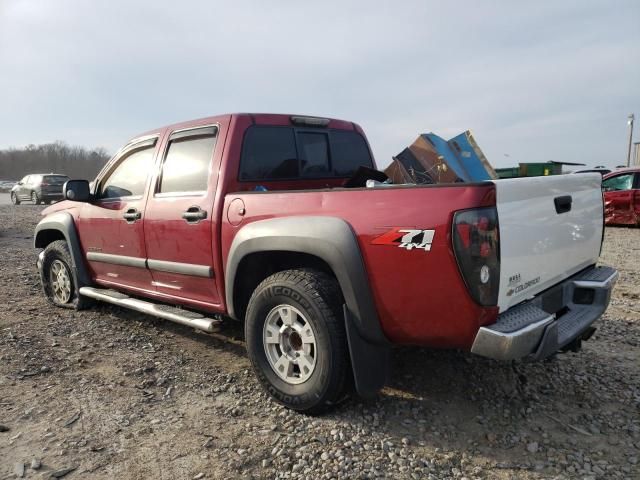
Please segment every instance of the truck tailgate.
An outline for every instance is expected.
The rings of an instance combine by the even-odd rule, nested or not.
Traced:
[[[600,173],[591,173],[495,180],[500,238],[500,282],[498,302],[501,312],[539,293],[588,266],[596,263],[599,255],[603,231],[603,211]]]

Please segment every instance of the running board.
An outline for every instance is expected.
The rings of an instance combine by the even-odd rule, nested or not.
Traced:
[[[84,296],[116,305],[150,315],[205,331],[210,333],[216,331],[216,328],[222,321],[218,319],[207,318],[198,313],[163,304],[157,304],[147,301],[132,298],[125,294],[114,290],[89,287],[81,287],[79,293]]]

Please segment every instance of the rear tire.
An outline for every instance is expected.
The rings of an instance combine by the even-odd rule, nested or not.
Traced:
[[[12,192],[11,195],[11,200],[14,205],[20,205],[21,202],[20,201],[16,193],[14,192]]]
[[[49,244],[45,249],[42,261],[41,273],[41,281],[44,293],[48,301],[54,305],[59,307],[76,309],[77,310],[88,308],[92,303],[91,299],[86,298],[79,295],[78,290],[77,281],[73,272],[73,264],[70,252],[67,243],[63,240],[58,240]]]
[[[32,202],[36,205],[40,205],[41,202],[36,192],[34,190],[31,194],[31,198]]]
[[[254,291],[248,305],[245,326],[245,335],[248,354],[258,379],[266,390],[276,401],[290,409],[311,414],[320,413],[342,401],[350,390],[351,372],[344,321],[341,315],[341,294],[335,279],[320,271],[299,269],[279,272],[265,279]]]

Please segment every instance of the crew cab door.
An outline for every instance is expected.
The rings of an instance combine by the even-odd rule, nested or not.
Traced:
[[[109,286],[123,287],[140,291],[154,290],[150,273],[146,266],[146,254],[143,227],[145,196],[152,175],[158,138],[152,137],[128,145],[103,171],[96,180],[94,187],[95,200],[82,206],[77,224],[81,243],[89,265],[94,274],[94,278],[97,283]]]
[[[220,299],[214,265],[215,252],[219,249],[216,231],[218,226],[213,207],[216,191],[220,158],[224,142],[219,141],[220,125],[196,125],[185,129],[169,132],[164,142],[159,170],[155,176],[146,207],[144,222],[147,261],[157,293],[197,306],[216,309],[220,304]]]
[[[609,177],[603,181],[603,185],[605,204],[605,213],[606,223],[611,224],[623,224],[632,225],[636,223],[636,213],[634,210],[634,196],[638,191],[633,189],[635,175],[632,171],[615,176]]]

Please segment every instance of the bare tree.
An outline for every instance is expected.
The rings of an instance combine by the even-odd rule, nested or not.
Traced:
[[[93,179],[98,172],[110,157],[107,151],[103,148],[88,149],[80,146],[70,146],[60,140],[49,144],[36,145],[32,144],[20,149],[16,148],[10,148],[0,151],[0,179],[17,180],[28,174],[35,173],[52,173],[65,174],[72,178]]]

